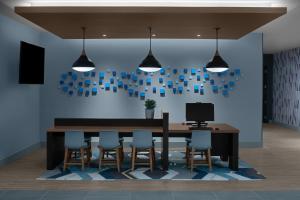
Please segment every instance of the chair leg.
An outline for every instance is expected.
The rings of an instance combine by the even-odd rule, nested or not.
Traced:
[[[81,164],[81,166],[82,172],[84,169],[84,164],[85,166],[84,157],[84,148],[80,148]]]
[[[132,147],[132,170],[133,172],[135,167],[136,153],[136,148],[134,147]]]
[[[208,149],[207,152],[207,156],[209,168],[210,172],[212,170],[212,166],[211,155],[211,149]]]
[[[194,161],[194,155],[195,151],[193,148],[191,151],[190,162],[191,173],[192,171],[193,173]]]
[[[151,147],[149,150],[149,155],[150,169],[152,173],[153,170],[153,152]]]
[[[190,148],[188,147],[186,147],[186,166],[188,169],[190,162]]]
[[[64,162],[63,172],[64,171],[65,171],[67,167],[68,159],[69,151],[68,153],[68,148],[65,148]]]
[[[120,171],[120,148],[117,148],[116,151],[116,157],[117,169],[119,173]]]
[[[99,170],[101,169],[102,161],[104,153],[102,148],[99,147],[99,162],[98,166]]]
[[[155,167],[156,163],[155,149],[155,147],[152,148],[153,156],[152,154],[153,162],[153,167]]]
[[[120,151],[121,157],[120,155],[121,159],[121,162],[125,161],[124,160],[124,150],[123,146],[121,146]]]

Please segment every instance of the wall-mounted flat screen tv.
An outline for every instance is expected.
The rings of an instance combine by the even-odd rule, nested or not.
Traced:
[[[45,49],[42,47],[38,46],[22,41],[20,43],[20,51],[19,72],[19,84],[44,84],[44,67],[45,53]]]

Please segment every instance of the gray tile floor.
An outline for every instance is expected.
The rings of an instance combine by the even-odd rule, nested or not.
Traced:
[[[282,191],[270,192],[266,191],[262,192],[163,192],[159,191],[153,192],[145,192],[141,191],[135,192],[129,192],[123,191],[117,192],[95,191],[62,191],[58,190],[52,191],[42,191],[20,190],[0,190],[0,199],[3,200],[182,200],[203,200],[261,200],[300,200],[300,191]]]

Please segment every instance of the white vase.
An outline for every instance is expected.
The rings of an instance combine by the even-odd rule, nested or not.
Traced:
[[[154,109],[146,109],[145,112],[146,119],[154,119]]]

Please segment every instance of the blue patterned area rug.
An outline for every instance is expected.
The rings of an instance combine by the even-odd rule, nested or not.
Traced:
[[[262,180],[266,178],[258,172],[244,161],[239,160],[239,171],[231,171],[228,167],[228,163],[222,161],[217,157],[213,157],[213,168],[210,172],[207,166],[197,166],[193,172],[185,166],[184,153],[180,152],[170,152],[170,165],[169,170],[165,171],[159,168],[159,161],[157,161],[156,168],[151,172],[148,166],[137,167],[134,171],[131,171],[130,160],[129,155],[126,155],[125,160],[122,165],[122,168],[120,174],[117,170],[115,166],[105,166],[100,170],[98,169],[97,160],[94,160],[89,167],[86,167],[84,171],[81,171],[80,166],[71,166],[65,171],[62,170],[62,165],[53,170],[49,170],[43,173],[37,180],[73,180],[96,181],[107,181],[124,179],[147,180],[189,180],[212,181],[229,181],[234,180],[245,181]],[[139,156],[141,158],[147,158],[147,154]],[[159,153],[157,153],[157,158],[159,157]],[[98,157],[93,155],[94,158]]]

